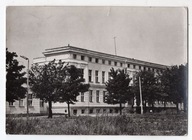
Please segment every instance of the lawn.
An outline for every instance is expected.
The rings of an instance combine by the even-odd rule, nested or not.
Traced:
[[[146,114],[142,115],[136,114],[129,114],[131,115],[115,116],[96,116],[98,117],[83,116],[67,118],[62,116],[53,117],[51,120],[46,117],[31,117],[27,123],[26,118],[16,117],[7,117],[6,122],[6,134],[28,134],[51,135],[187,135],[187,114],[173,114],[169,115],[161,114]]]

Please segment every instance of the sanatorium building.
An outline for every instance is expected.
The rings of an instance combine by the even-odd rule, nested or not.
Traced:
[[[70,105],[71,113],[73,115],[85,115],[90,114],[90,115],[107,113],[110,114],[116,114],[120,111],[118,110],[119,106],[118,104],[114,105],[109,104],[105,103],[105,93],[106,95],[105,83],[109,78],[109,72],[112,67],[115,69],[125,69],[131,78],[133,78],[136,72],[141,70],[152,71],[156,72],[161,71],[168,66],[164,65],[148,62],[120,56],[89,50],[75,47],[68,45],[68,46],[46,49],[43,53],[45,57],[34,58],[32,63],[43,63],[51,61],[55,59],[60,60],[67,62],[72,65],[74,65],[78,68],[82,69],[84,75],[85,83],[89,83],[90,85],[89,91],[80,94],[77,98],[78,102],[77,101],[74,105]],[[48,104],[43,102],[39,99],[33,98],[32,93],[29,93],[29,113],[43,113],[47,112],[48,108]],[[6,103],[6,114],[19,114],[26,113],[26,99],[22,99],[13,103]],[[67,113],[67,103],[53,103],[52,108],[53,113]],[[127,103],[123,105],[124,108],[128,108],[132,106],[130,105],[136,106],[136,102],[134,98],[132,101],[128,101]],[[155,101],[155,107],[163,107],[164,103]],[[165,107],[175,107],[174,103],[167,103]],[[132,79],[130,84],[134,84],[133,83]]]

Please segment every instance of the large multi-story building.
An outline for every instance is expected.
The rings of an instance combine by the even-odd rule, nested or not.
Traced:
[[[111,68],[118,69],[125,69],[133,79],[135,73],[141,70],[152,71],[156,72],[161,71],[168,66],[164,65],[148,62],[120,56],[104,53],[94,51],[75,47],[68,45],[68,46],[46,49],[43,53],[45,57],[34,58],[33,63],[45,63],[55,59],[60,60],[67,62],[71,65],[75,65],[78,68],[82,69],[84,76],[85,82],[90,84],[89,92],[81,93],[77,98],[78,102],[69,106],[71,106],[71,111],[73,115],[100,114],[106,113],[113,114],[117,114],[119,110],[118,109],[119,105],[113,105],[105,103],[105,94],[106,96],[105,82],[110,78],[109,73]],[[32,99],[34,103],[31,103],[31,107],[29,111],[33,113],[39,112],[46,112],[48,106],[44,103],[37,99]],[[54,103],[52,109],[53,107],[53,113],[67,113],[67,103]],[[123,105],[123,106],[127,108],[133,104],[136,106],[135,100],[133,100]],[[174,104],[168,102],[167,107],[174,107]],[[11,113],[10,107],[14,106],[7,106],[7,112]],[[163,107],[163,103],[157,103],[156,106]],[[24,113],[19,107],[20,113]],[[129,84],[133,84],[133,80],[132,82]],[[17,110],[13,113],[18,112]]]

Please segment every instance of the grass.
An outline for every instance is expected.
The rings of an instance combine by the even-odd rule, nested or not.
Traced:
[[[11,117],[7,117],[6,122],[6,134],[26,134],[61,135],[187,135],[187,115],[185,114],[170,115],[160,114],[146,114],[142,115],[136,114],[131,114],[126,116],[125,115],[121,116],[99,116],[95,117],[83,116],[76,117],[66,118],[62,116],[50,119],[43,117],[36,117],[30,118],[28,123],[25,118],[21,118],[17,117],[15,118]]]

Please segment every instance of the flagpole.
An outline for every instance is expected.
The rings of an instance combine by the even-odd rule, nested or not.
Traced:
[[[139,77],[139,83],[140,95],[140,104],[141,110],[141,114],[143,114],[143,108],[142,99],[142,95],[141,84],[140,75]]]

